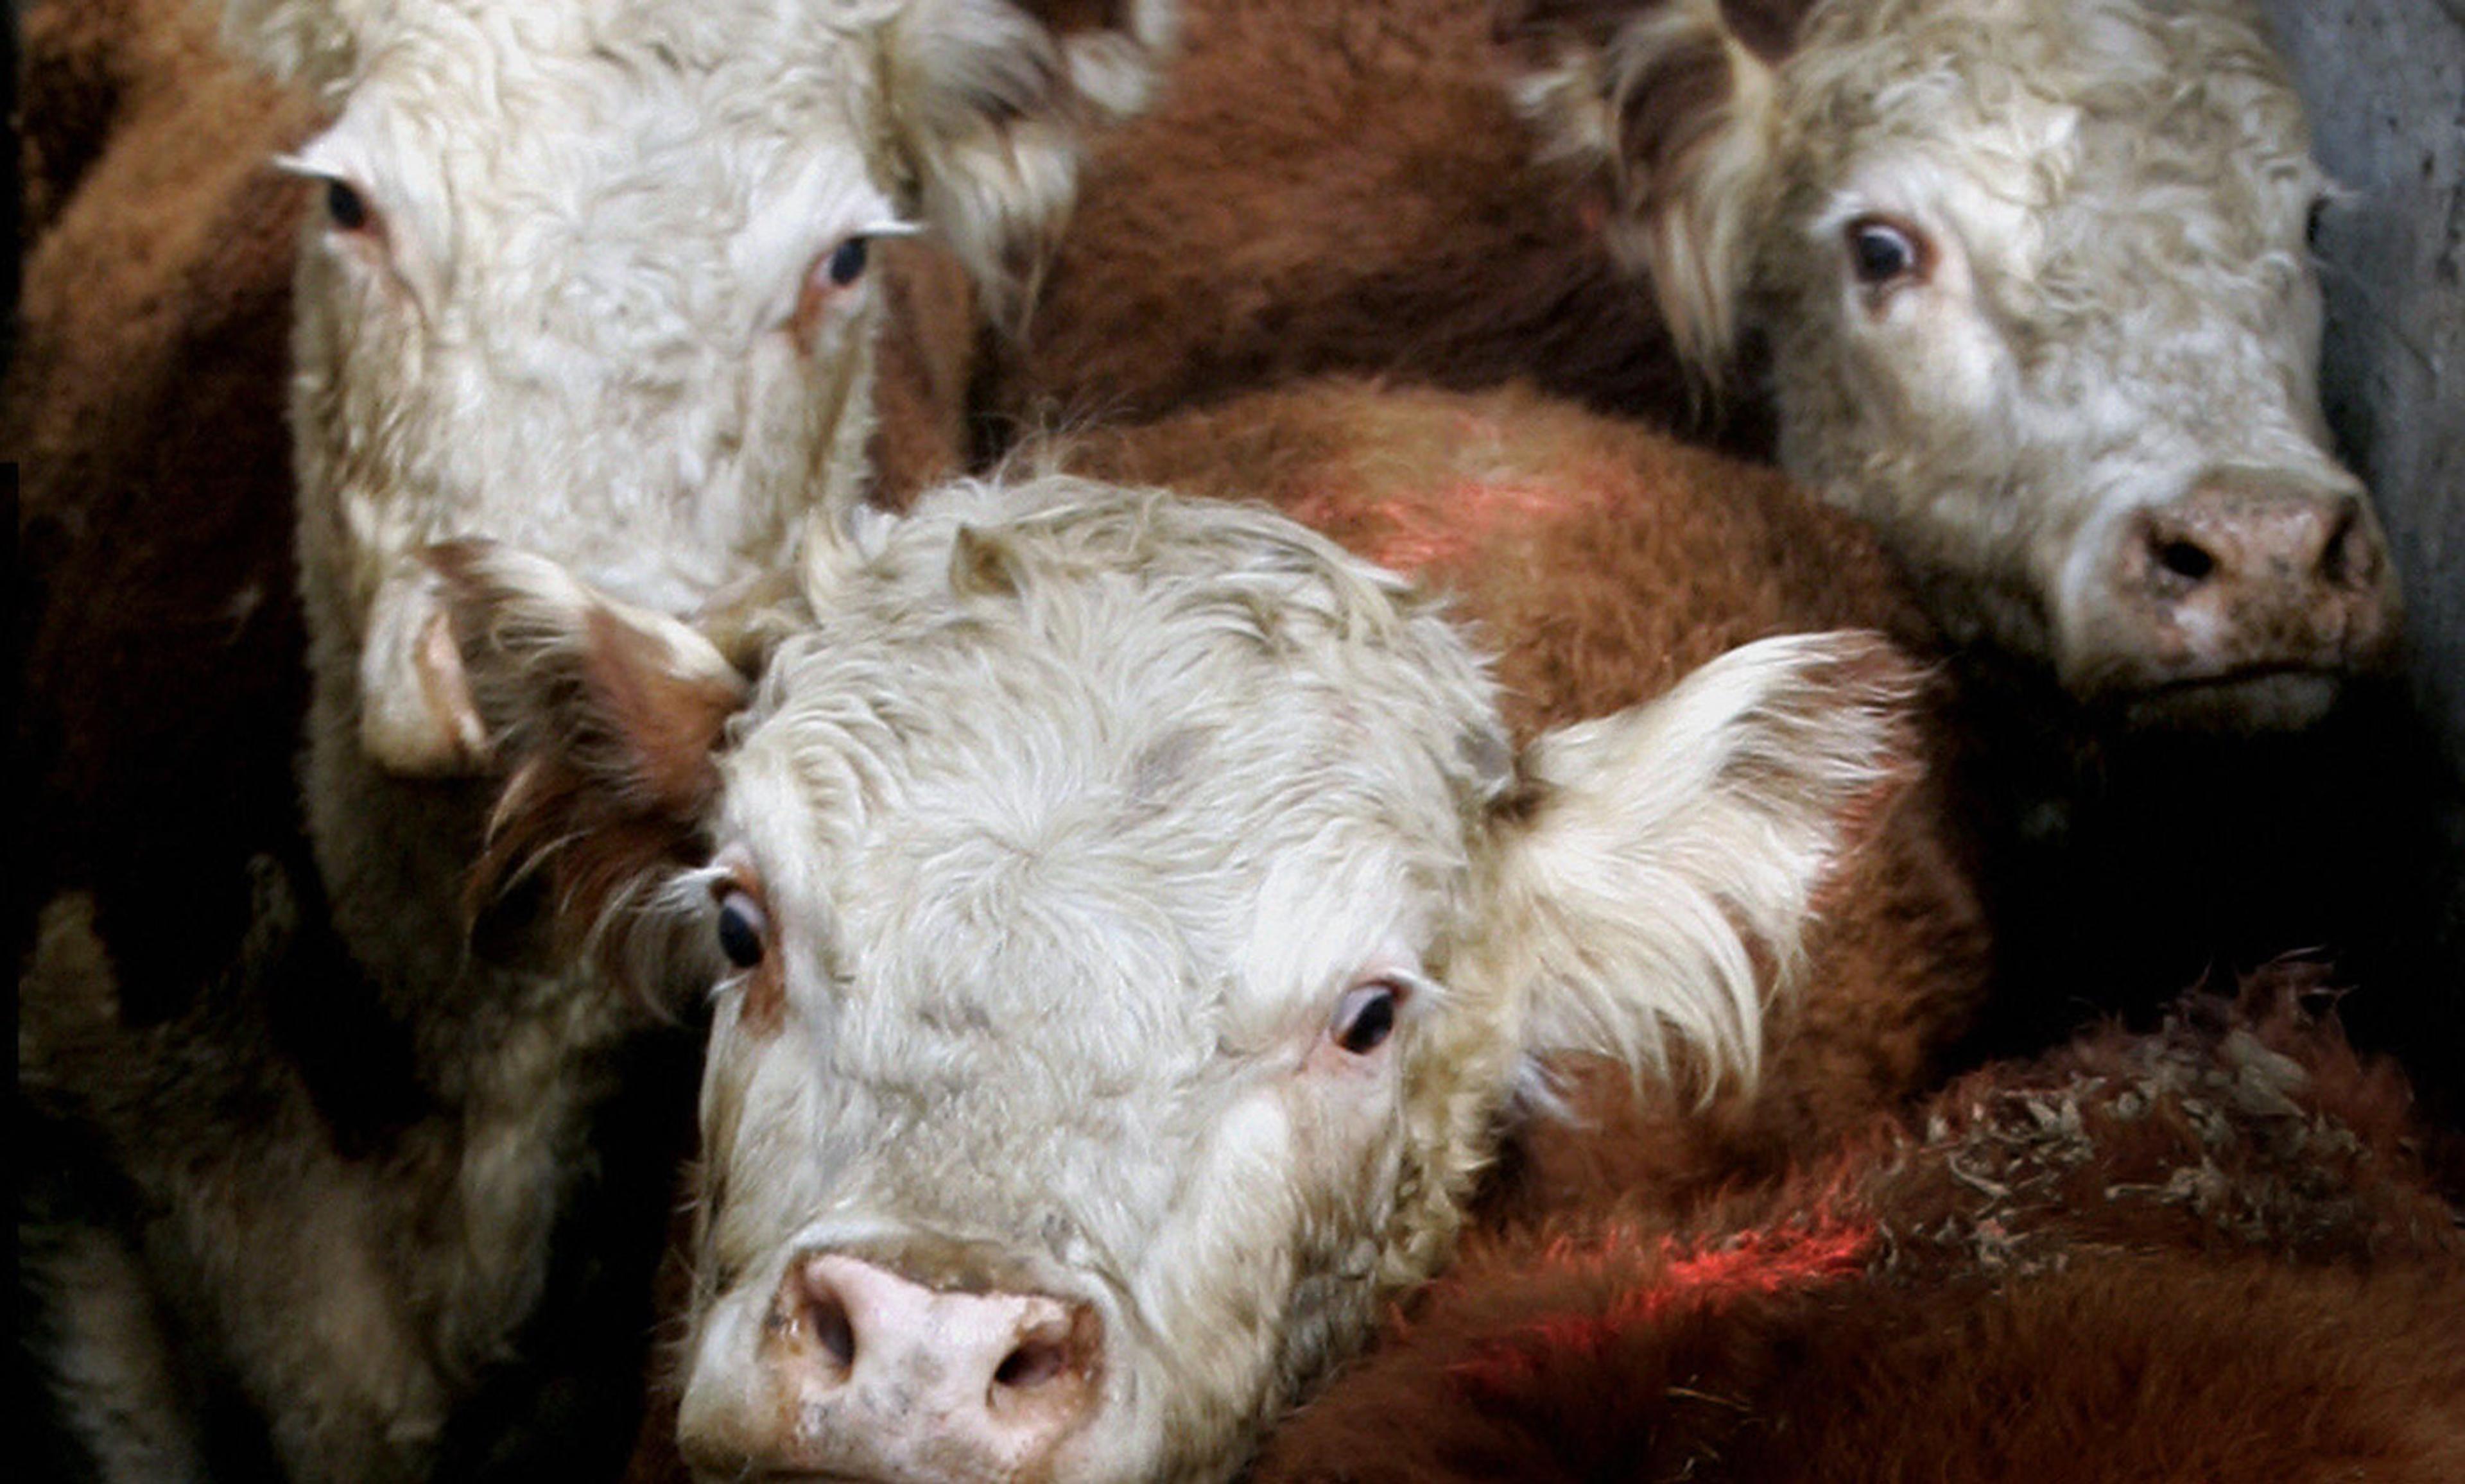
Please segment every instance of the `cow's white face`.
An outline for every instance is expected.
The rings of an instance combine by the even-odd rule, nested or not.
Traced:
[[[1498,1008],[1454,986],[1477,822],[1508,780],[1509,752],[1477,664],[1452,629],[1317,544],[1158,540],[1155,510],[1130,503],[1064,518],[1071,551],[1039,550],[998,530],[960,540],[944,517],[916,522],[870,562],[857,602],[829,613],[771,659],[762,723],[728,759],[714,912],[744,893],[778,949],[722,986],[703,1109],[711,1185],[702,1260],[719,1292],[701,1320],[682,1431],[689,1452],[717,1467],[782,1386],[810,1388],[779,1320],[783,1276],[808,1253],[852,1253],[911,1274],[924,1248],[973,1287],[1058,1296],[1101,1348],[1064,1357],[1100,1399],[1055,1457],[1062,1477],[1180,1477],[1271,1408],[1366,1317],[1431,1188],[1461,1182],[1405,1132],[1436,1048],[1461,1057],[1466,1021],[1499,1043]]]
[[[1047,26],[1020,0],[231,0],[230,33],[274,69],[317,90],[336,119],[286,162],[315,187],[298,282],[294,417],[309,598],[320,633],[357,654],[366,746],[389,767],[445,770],[474,761],[451,678],[434,675],[436,596],[411,554],[443,538],[485,536],[552,554],[607,589],[670,612],[691,612],[780,559],[807,510],[854,502],[866,476],[877,243],[920,229],[941,234],[996,295],[1027,248],[1065,211],[1081,125],[1140,100],[1147,46],[1168,26],[1164,0],[1120,6],[1120,28]]]
[[[471,7],[430,3],[400,6],[362,47],[337,122],[289,161],[318,183],[300,277],[299,424],[305,487],[324,494],[349,524],[361,582],[379,580],[379,564],[445,535],[486,533],[562,554],[593,579],[638,601],[681,612],[785,544],[790,521],[822,493],[813,480],[857,478],[865,419],[859,396],[875,306],[867,260],[871,241],[907,229],[914,206],[890,169],[877,19],[760,4]]]
[[[2018,18],[1875,7],[1862,36],[1815,31],[1789,70],[1792,97],[1777,145],[1783,178],[1758,272],[1768,299],[1755,317],[1771,330],[1787,465],[1878,525],[1930,587],[1954,634],[2050,655],[2063,683],[2082,696],[2190,694],[2214,681],[2256,720],[2304,720],[2325,706],[2336,671],[2386,649],[2389,571],[2364,490],[2329,454],[2315,382],[2321,308],[2306,227],[2325,196],[2297,99],[2256,30],[2222,14],[2177,16],[2139,4],[2005,7]],[[2307,563],[2317,580],[2297,599],[2251,584],[2210,602],[2169,601],[2239,563]]]
[[[1649,91],[1715,70],[1730,97],[1661,177],[1626,186],[1634,213],[1620,229],[1698,354],[1718,358],[1740,322],[1769,337],[1786,466],[1877,526],[1952,635],[2042,660],[2073,695],[2152,718],[2194,717],[2256,726],[2303,723],[2324,711],[2343,675],[2386,661],[2395,631],[2393,574],[2365,492],[2330,454],[2314,383],[2321,309],[2305,228],[2325,195],[2297,96],[2243,1],[1828,0],[1769,64],[1726,33],[1709,0],[1684,0],[1545,78],[1533,98],[1564,120],[1602,94],[1630,126]]]
[[[693,1334],[678,1437],[709,1477],[759,1469],[879,1479],[1221,1477],[1306,1380],[1358,1340],[1379,1297],[1432,1270],[1531,1055],[1580,1045],[1658,1072],[1668,1035],[1715,1067],[1751,1067],[1762,995],[1748,942],[1787,963],[1807,893],[1839,846],[1840,818],[1895,765],[1872,645],[1832,637],[1768,640],[1645,709],[1554,736],[1517,766],[1478,662],[1457,632],[1398,582],[1269,513],[1056,480],[1033,492],[955,491],[813,559],[807,623],[781,644],[708,778],[686,788],[690,867],[652,867],[622,888],[642,824],[576,838],[557,764],[520,766],[507,817],[617,904],[601,930],[620,958],[714,987]],[[491,558],[469,633],[564,632],[604,655],[593,601]],[[490,708],[552,706],[558,684],[521,665]],[[612,688],[637,716],[655,685]],[[544,739],[598,735],[561,722],[529,728]]]

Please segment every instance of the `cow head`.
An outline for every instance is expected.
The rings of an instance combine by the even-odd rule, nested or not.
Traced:
[[[713,996],[682,1449],[707,1477],[784,1473],[881,1480],[1215,1478],[1233,1470],[1264,1423],[1366,1331],[1377,1300],[1436,1267],[1510,1109],[1546,1096],[1535,1058],[1575,1049],[1621,1057],[1641,1075],[1751,1076],[1765,997],[1791,968],[1810,893],[1907,760],[1897,703],[1912,676],[1877,638],[1848,633],[1766,640],[1723,657],[1655,702],[1511,748],[1479,660],[1429,599],[1269,512],[1055,478],[1013,491],[964,486],[810,550],[802,600],[744,710],[728,716],[716,655],[676,622],[619,611],[539,559],[465,547],[447,559],[457,631],[514,779],[500,817],[500,864],[544,874],[577,927],[622,971]]]
[[[1527,105],[1610,199],[1612,240],[1645,273],[1682,346],[1708,371],[1725,363],[1743,327],[1765,336],[1774,366],[1786,465],[1882,532],[1949,632],[2047,664],[2070,693],[2144,720],[2300,725],[2323,712],[2345,674],[2385,664],[2396,631],[2394,577],[2365,492],[2329,453],[2314,378],[2321,310],[2305,228],[2329,196],[2291,85],[2245,1],[1830,0],[1818,4],[1530,0],[1520,19],[1549,61],[1523,84]]]
[[[869,269],[880,238],[926,229],[946,240],[997,299],[1016,299],[1035,245],[1066,210],[1082,124],[1137,104],[1169,11],[1164,0],[1098,7],[988,0],[229,0],[226,32],[237,46],[325,103],[334,122],[286,161],[316,187],[298,276],[294,419],[311,615],[360,665],[363,738],[374,757],[403,770],[452,769],[471,760],[471,728],[415,549],[449,537],[484,535],[549,551],[610,590],[671,612],[689,611],[778,553],[811,504],[856,498],[864,475],[877,294]]]

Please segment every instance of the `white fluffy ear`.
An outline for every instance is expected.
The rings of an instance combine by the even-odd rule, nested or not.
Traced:
[[[1174,0],[914,0],[889,24],[889,106],[899,147],[914,175],[924,219],[952,244],[1000,313],[1019,314],[1074,195],[1077,166],[1088,131],[1144,107],[1177,19]]]
[[[1732,352],[1757,197],[1769,184],[1779,78],[1757,46],[1786,50],[1788,21],[1757,13],[1760,34],[1745,35],[1720,0],[1511,0],[1500,30],[1521,40],[1534,64],[1514,85],[1519,105],[1543,136],[1543,162],[1567,167],[1607,198],[1606,240],[1623,261],[1646,274],[1680,354],[1701,372],[1717,373]]]
[[[1703,667],[1653,703],[1541,737],[1525,756],[1526,796],[1498,823],[1497,897],[1484,906],[1487,964],[1524,1004],[1524,1051],[1605,1052],[1643,1073],[1668,1074],[1672,1036],[1698,1055],[1707,1090],[1728,1072],[1751,1081],[1758,1070],[1766,995],[1786,992],[1797,967],[1811,896],[1883,801],[1911,775],[1914,741],[1906,713],[1919,675],[1880,635],[1853,631],[1771,638],[1743,647]]]
[[[383,0],[224,0],[222,34],[226,46],[282,82],[306,89],[328,99],[348,83],[356,67],[360,34],[383,5]]]
[[[421,556],[437,576],[473,706],[506,779],[474,888],[482,893],[539,872],[550,880],[558,915],[578,930],[594,932],[608,908],[662,866],[690,853],[720,785],[716,755],[727,720],[745,702],[746,682],[709,641],[679,620],[618,603],[588,587],[551,561],[492,543],[468,541],[430,547]]]

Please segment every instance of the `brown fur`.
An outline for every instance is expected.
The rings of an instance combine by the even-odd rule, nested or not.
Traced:
[[[747,686],[734,674],[678,674],[656,640],[596,605],[583,614],[580,643],[568,651],[516,622],[489,620],[514,600],[484,569],[489,542],[463,542],[430,547],[424,557],[447,582],[451,621],[485,723],[508,770],[466,892],[476,916],[536,875],[545,884],[566,952],[600,951],[618,979],[629,977],[619,945],[576,941],[607,917],[611,900],[655,870],[702,849],[701,821],[721,784],[715,753],[725,722],[744,702]],[[660,1005],[670,998],[635,985]]]
[[[1277,505],[1369,556],[1437,582],[1496,653],[1508,714],[1521,736],[1644,700],[1723,651],[1771,633],[1850,627],[1878,628],[1922,649],[1927,632],[1867,534],[1850,519],[1813,503],[1786,478],[1518,388],[1478,395],[1330,382],[1244,398],[1140,428],[1089,432],[1065,442],[1061,460],[1074,471]],[[1542,1209],[1601,1188],[1647,1189],[1673,1205],[1727,1183],[1767,1176],[1932,1081],[1941,1051],[1965,1029],[1987,984],[1988,948],[1954,813],[1931,771],[1877,821],[1876,838],[1824,892],[1802,999],[1773,1018],[1761,1090],[1699,1105],[1691,1086],[1632,1093],[1624,1074],[1587,1065],[1565,1068],[1567,1096],[1583,1119],[1536,1130],[1497,1198],[1502,1208]],[[1930,722],[1922,750],[1933,761],[1945,749]]]
[[[1498,1478],[1770,1480],[2445,1479],[2465,1468],[2465,1242],[2455,1211],[2429,1194],[2409,1139],[2402,1079],[2355,1059],[2332,1026],[2298,1009],[2298,975],[2255,985],[2239,1012],[2199,1003],[2152,1038],[2102,1032],[2036,1064],[2003,1067],[1965,1079],[1872,1147],[1690,1224],[1629,1203],[1492,1237],[1391,1323],[1384,1346],[1277,1435],[1256,1476],[1262,1481]]]
[[[1379,372],[1468,388],[1523,375],[1561,394],[1664,419],[1689,406],[1685,379],[1645,297],[1612,263],[1578,199],[1531,168],[1537,142],[1507,100],[1510,54],[1493,42],[1490,0],[1390,0],[1334,6],[1317,0],[1185,0],[1182,44],[1154,108],[1100,141],[1032,320],[994,379],[992,408],[1010,417],[1133,419],[1321,371]]]

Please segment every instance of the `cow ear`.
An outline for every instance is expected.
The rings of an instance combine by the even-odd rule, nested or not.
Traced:
[[[235,54],[250,60],[278,81],[302,88],[328,99],[348,82],[356,67],[360,33],[378,7],[378,0],[224,0],[222,34],[225,45]]]
[[[1144,107],[1177,20],[1174,0],[917,0],[888,24],[890,111],[898,147],[913,176],[924,219],[949,241],[999,312],[1013,319],[1024,312],[1033,285],[1074,198],[1079,158],[1089,131]]]
[[[1791,986],[1814,892],[1914,774],[1914,731],[1907,713],[1921,675],[1877,634],[1850,631],[1765,639],[1708,663],[1653,703],[1544,735],[1525,752],[1521,795],[1508,798],[1496,823],[1497,876],[1483,941],[1489,970],[1524,1002],[1523,1049],[1532,1055],[1582,1051],[1614,1056],[1642,1074],[1671,1074],[1674,1039],[1708,1091],[1732,1072],[1750,1083],[1758,1069],[1765,1001]]]
[[[1542,160],[1567,169],[1606,202],[1605,234],[1611,250],[1631,268],[1645,274],[1679,351],[1699,371],[1716,375],[1732,352],[1757,197],[1770,186],[1778,78],[1766,55],[1785,48],[1793,22],[1770,5],[1723,5],[1715,0],[1608,3],[1597,0],[1510,0],[1499,29],[1519,43],[1527,67],[1515,85],[1519,105],[1543,134]]]
[[[710,642],[679,620],[617,603],[576,580],[551,561],[492,543],[468,541],[429,547],[421,556],[441,579],[445,609],[489,761],[504,779],[472,892],[484,901],[522,879],[544,878],[557,917],[569,928],[591,934],[631,891],[695,858],[720,784],[716,754],[728,720],[746,700],[747,683]]]

